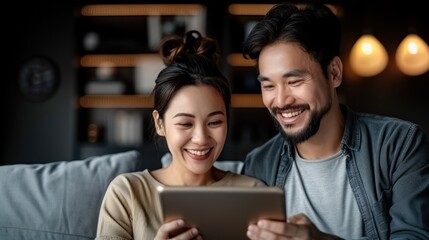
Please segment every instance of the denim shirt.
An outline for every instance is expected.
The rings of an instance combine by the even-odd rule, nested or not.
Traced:
[[[367,239],[429,239],[429,144],[428,139],[421,127],[413,123],[395,118],[355,112],[344,105],[340,105],[345,119],[345,128],[340,148],[347,157],[346,169],[348,178],[362,216]],[[284,188],[285,182],[292,165],[295,148],[284,140],[283,136],[279,133],[263,145],[251,151],[246,158],[242,173],[262,180],[268,185]]]

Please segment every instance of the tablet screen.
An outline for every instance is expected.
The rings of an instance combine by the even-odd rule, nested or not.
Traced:
[[[188,224],[197,228],[205,240],[235,239],[233,240],[247,239],[246,233],[248,225],[262,218],[285,221],[286,217],[285,209],[284,194],[282,189],[275,187],[228,187],[199,186],[197,187],[164,187],[159,189],[160,198],[164,220],[166,222],[179,218],[183,218]]]

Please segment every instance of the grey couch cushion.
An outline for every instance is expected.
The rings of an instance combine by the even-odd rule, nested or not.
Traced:
[[[99,209],[105,191],[110,181],[120,173],[144,170],[140,155],[137,151],[119,153],[94,157],[82,160],[56,162],[44,164],[21,164],[0,166],[0,240],[37,240],[62,239],[71,240],[94,239],[96,231]]]

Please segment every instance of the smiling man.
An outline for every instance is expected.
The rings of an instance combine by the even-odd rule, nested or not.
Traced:
[[[429,148],[428,139],[421,127],[413,123],[395,118],[355,112],[340,102],[336,90],[342,84],[343,65],[339,55],[341,32],[339,20],[327,6],[318,4],[299,7],[289,4],[280,4],[273,7],[261,21],[252,29],[244,43],[243,53],[246,58],[257,60],[263,102],[271,114],[280,133],[266,143],[250,152],[246,158],[243,173],[263,180],[267,185],[278,186],[285,189],[286,209],[289,218],[287,222],[262,220],[248,226],[247,236],[252,239],[429,239]]]

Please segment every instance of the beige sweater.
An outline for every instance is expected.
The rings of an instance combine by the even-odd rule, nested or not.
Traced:
[[[152,177],[148,170],[142,172],[128,173],[117,176],[110,184],[105,194],[100,210],[96,240],[117,240],[134,239],[139,240],[154,239],[157,231],[163,222],[157,187],[163,185]],[[229,172],[220,180],[212,184],[212,186],[265,186],[262,182],[253,178]]]

